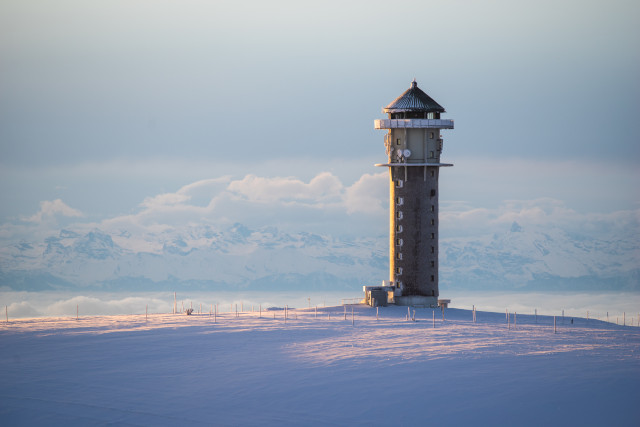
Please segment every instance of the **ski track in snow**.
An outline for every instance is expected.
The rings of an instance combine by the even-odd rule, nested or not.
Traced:
[[[505,314],[478,312],[475,324],[469,310],[446,309],[444,322],[440,310],[415,309],[416,321],[406,321],[406,307],[382,307],[377,321],[375,309],[359,305],[347,307],[346,320],[343,307],[311,309],[291,309],[285,322],[283,309],[257,312],[182,315],[160,314],[111,316],[19,319],[0,325],[0,419],[3,425],[174,425],[185,421],[219,425],[388,425],[427,424],[454,425],[470,421],[482,426],[503,423],[518,425],[638,425],[640,414],[635,396],[640,377],[640,328],[578,318],[557,318],[557,334],[550,316],[517,315],[517,325],[511,315],[509,330]]]

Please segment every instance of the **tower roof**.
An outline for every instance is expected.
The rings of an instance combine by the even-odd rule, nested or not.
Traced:
[[[445,109],[418,87],[415,78],[411,83],[411,87],[384,108],[384,113],[409,112],[445,112]]]

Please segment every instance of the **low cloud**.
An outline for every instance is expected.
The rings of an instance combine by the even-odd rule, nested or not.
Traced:
[[[56,199],[52,201],[44,201],[40,202],[40,210],[35,214],[29,217],[23,218],[24,221],[38,223],[42,221],[56,216],[73,217],[82,217],[83,215],[80,211],[70,207],[60,199]]]

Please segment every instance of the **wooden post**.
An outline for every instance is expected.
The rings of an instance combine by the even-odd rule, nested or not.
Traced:
[[[416,314],[415,310],[413,310],[413,314],[412,321],[416,322],[415,321],[415,312]]]
[[[557,332],[556,323],[556,317],[554,314],[554,334],[558,333]]]
[[[343,305],[344,311],[344,320],[346,320],[346,316],[347,314],[346,309],[346,305]]]
[[[435,328],[435,309],[433,309],[432,312],[433,322],[433,326],[431,327]]]
[[[510,318],[509,314],[507,314],[507,318],[508,330],[510,330]]]
[[[215,307],[214,318],[214,323],[217,323],[217,317],[218,305],[217,303]]]
[[[518,328],[517,327],[517,312],[514,312],[514,329]]]
[[[609,316],[608,311],[606,312],[607,322],[609,322]]]
[[[174,301],[173,310],[173,314],[176,314],[177,310],[177,300],[176,293],[174,290]]]
[[[623,312],[623,326],[626,326],[626,312]]]
[[[445,310],[444,305],[441,305],[442,315],[442,319],[444,322],[445,318]]]
[[[199,314],[202,314],[202,303],[200,303]]]
[[[259,309],[259,318],[261,318],[261,304],[260,302]]]
[[[379,307],[376,307],[376,320],[379,320]]]
[[[475,305],[472,305],[472,322],[476,323],[475,322]]]
[[[407,307],[407,319],[405,320],[409,321],[410,319],[410,307]]]

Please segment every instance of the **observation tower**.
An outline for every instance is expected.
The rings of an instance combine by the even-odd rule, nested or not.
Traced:
[[[454,121],[440,118],[445,109],[417,86],[415,78],[409,88],[382,110],[389,118],[374,121],[374,128],[388,130],[384,140],[388,162],[375,165],[388,168],[390,180],[390,202],[389,261],[390,265],[389,282],[385,281],[380,290],[392,294],[396,305],[435,307],[439,305],[438,273],[439,177],[440,168],[454,165],[440,162],[444,143],[440,130],[454,128]],[[441,300],[445,305],[449,300]]]

